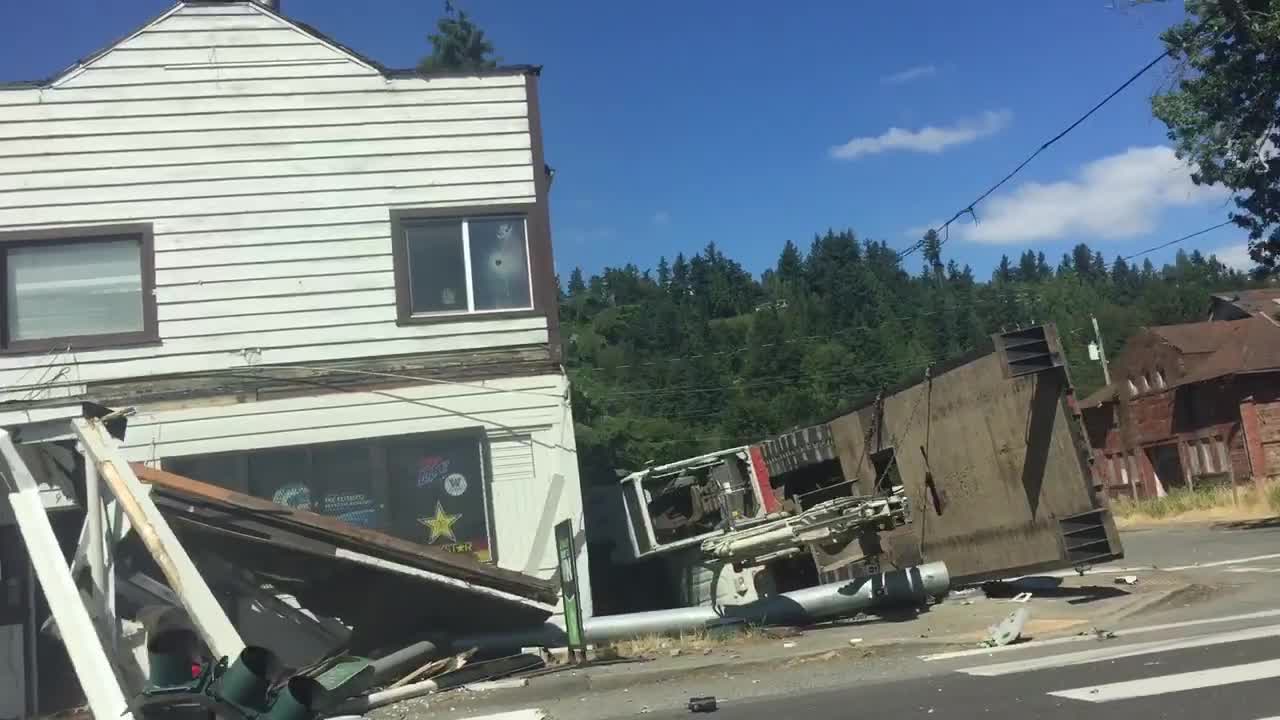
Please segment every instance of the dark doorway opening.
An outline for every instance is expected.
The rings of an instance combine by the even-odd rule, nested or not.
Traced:
[[[1173,489],[1187,487],[1187,482],[1177,445],[1171,443],[1145,448],[1148,458],[1156,474],[1158,483],[1166,492]]]

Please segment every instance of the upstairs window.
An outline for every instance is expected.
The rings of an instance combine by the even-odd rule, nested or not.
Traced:
[[[398,214],[393,216],[398,301],[401,320],[428,319],[451,316],[534,310],[529,255],[527,220],[525,214],[473,215],[457,217],[438,217]]]
[[[3,311],[0,315],[0,349],[11,352],[47,352],[66,347],[86,348],[154,342],[158,337],[153,290],[155,281],[150,226],[114,226],[108,227],[0,234],[0,275],[3,279]]]

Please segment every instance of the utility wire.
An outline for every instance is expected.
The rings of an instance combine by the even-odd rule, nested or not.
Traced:
[[[974,215],[974,210],[977,205],[1014,177],[1040,154],[1072,131],[1121,92],[1170,55],[1170,51],[1166,50],[1150,61],[1118,87],[1064,129],[1040,146],[1006,175],[934,230],[940,233],[948,230],[951,224],[966,214]],[[923,247],[924,243],[923,238],[897,254],[900,260]]]
[[[1126,262],[1134,258],[1142,256],[1168,247],[1232,224],[1234,224],[1232,220],[1228,220],[1194,232],[1175,239],[1152,247],[1122,258]]]

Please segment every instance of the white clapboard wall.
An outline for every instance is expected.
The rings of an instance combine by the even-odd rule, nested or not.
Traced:
[[[44,87],[0,87],[0,231],[123,223],[153,223],[155,237],[156,289],[161,346],[0,357],[0,400],[72,395],[85,382],[269,364],[545,343],[546,319],[473,320],[418,326],[396,326],[389,215],[390,208],[529,203],[535,195],[525,78],[520,72],[486,77],[389,78],[352,55],[249,3],[179,6],[105,53]]]

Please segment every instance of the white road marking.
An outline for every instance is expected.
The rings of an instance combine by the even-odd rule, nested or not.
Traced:
[[[479,716],[472,716],[463,720],[543,720],[549,717],[545,711],[535,708],[526,708],[526,709]]]
[[[1084,573],[1073,570],[1066,570],[1037,573],[1016,578],[1008,578],[1010,582],[1023,578],[1036,577],[1065,578],[1081,575],[1122,575],[1143,572],[1161,571],[1174,572],[1204,568],[1222,567],[1272,559],[1280,558],[1280,553],[1253,556],[1203,563],[1198,563],[1162,568],[1154,566],[1141,566],[1119,567],[1105,565],[1087,569]]]
[[[1173,693],[1280,677],[1280,660],[1274,659],[1253,663],[1173,674],[1164,676],[1052,692],[1048,694],[1058,697],[1095,703],[1099,703]]]
[[[1247,567],[1230,567],[1225,569],[1225,572],[1236,573],[1262,573],[1269,574],[1280,573],[1280,568],[1269,568]]]
[[[1097,640],[1093,634],[1062,637],[989,648],[977,648],[920,656],[918,658],[926,662],[992,654],[1003,652],[1030,649]],[[1114,637],[1125,637],[1133,635],[1229,622],[1263,619],[1280,616],[1280,609],[1236,615],[1138,627],[1114,631]]]
[[[1142,655],[1280,636],[1280,625],[1269,625],[1221,633],[1217,633],[1183,638],[1122,645],[1114,645],[1088,650],[1017,661],[961,669],[960,672],[971,675],[990,677],[1134,657]]]
[[[1194,569],[1198,569],[1228,566],[1273,559],[1280,558],[1280,552],[1270,554],[1205,563],[1201,563],[1165,568],[1162,570],[1173,572]]]

